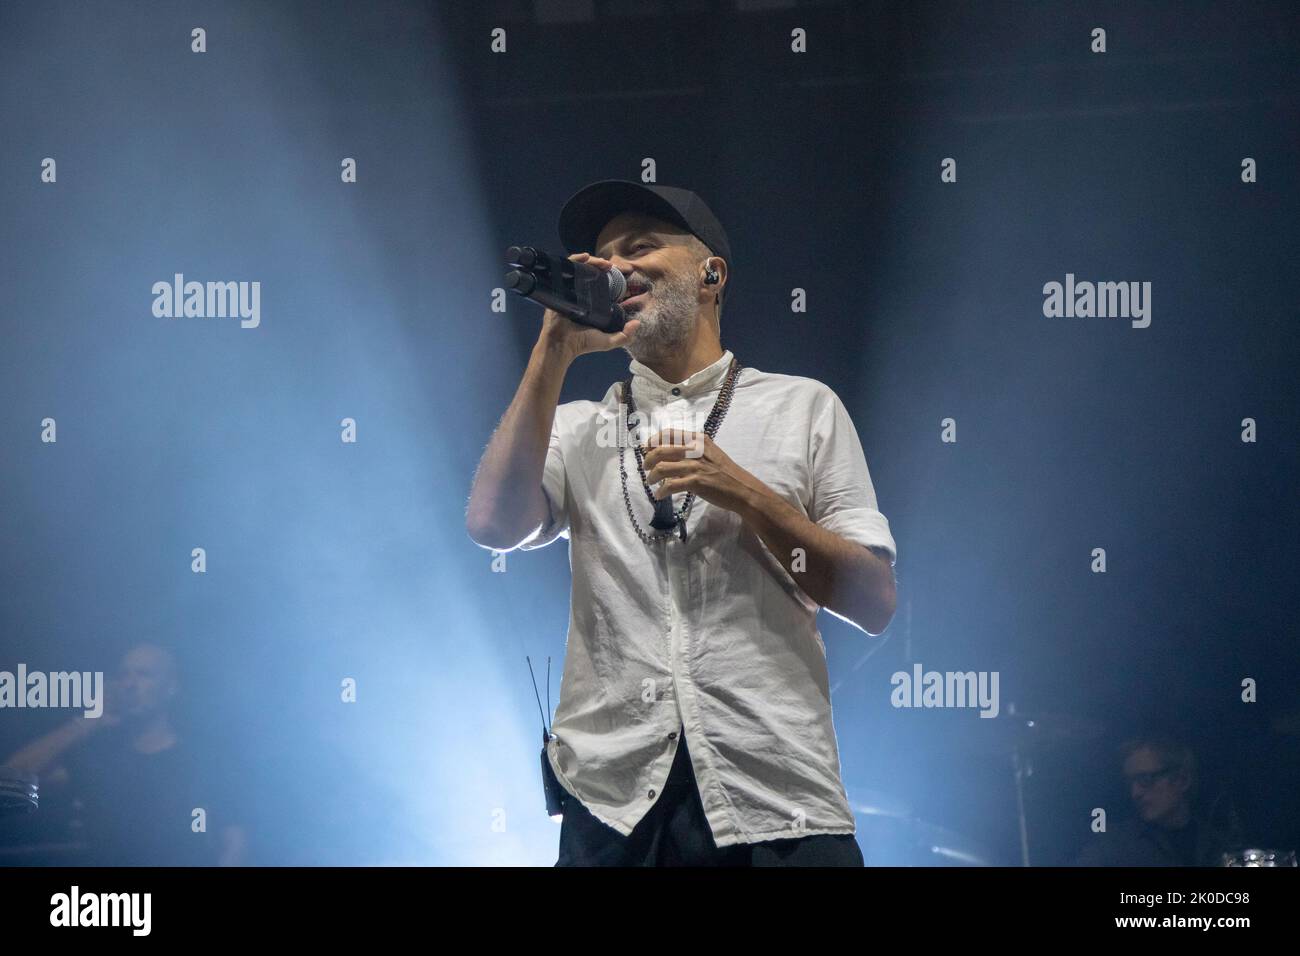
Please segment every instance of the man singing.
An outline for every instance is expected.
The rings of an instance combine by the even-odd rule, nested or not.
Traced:
[[[814,619],[822,606],[873,636],[883,632],[895,612],[895,544],[877,500],[854,424],[834,391],[816,380],[743,367],[720,343],[720,317],[732,259],[725,231],[702,200],[687,189],[604,180],[578,191],[562,209],[558,231],[571,258],[627,277],[626,324],[620,333],[603,333],[548,310],[523,378],[478,467],[467,511],[467,531],[476,544],[496,550],[540,548],[562,536],[569,538],[572,588],[566,660],[547,757],[566,794],[557,865],[864,865],[840,774],[824,645]],[[612,384],[601,401],[558,402],[565,373],[577,356],[618,347],[631,355],[628,379]]]

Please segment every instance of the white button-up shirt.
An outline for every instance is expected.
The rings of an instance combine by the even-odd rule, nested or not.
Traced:
[[[551,510],[547,520],[518,547],[527,550],[569,537],[572,586],[566,657],[548,754],[559,782],[597,818],[627,836],[663,792],[683,726],[702,804],[718,847],[817,834],[852,834],[856,827],[841,780],[824,645],[815,621],[818,608],[738,515],[696,497],[687,520],[687,536],[645,544],[630,524],[620,479],[619,454],[624,454],[632,509],[647,535],[653,509],[642,484],[633,447],[619,445],[619,385],[615,382],[602,400],[564,403],[557,408],[542,485]],[[861,545],[883,548],[896,560],[895,543],[877,501],[857,432],[839,396],[818,380],[745,368],[739,374],[731,405],[714,439],[721,450],[823,528]],[[651,418],[641,437],[672,426],[702,431],[733,356],[730,351],[681,383],[668,383],[639,360],[630,362],[636,411]]]

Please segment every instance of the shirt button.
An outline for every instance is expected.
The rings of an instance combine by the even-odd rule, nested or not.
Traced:
[[[675,386],[672,390],[672,394],[675,395],[680,395],[681,393],[681,389]]]
[[[667,735],[669,740],[675,740],[677,737],[677,732],[672,732]]]
[[[655,797],[656,791],[652,789],[648,791],[648,796],[651,800]]]

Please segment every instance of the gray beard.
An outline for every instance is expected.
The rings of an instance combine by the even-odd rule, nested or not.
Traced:
[[[624,350],[636,360],[648,364],[684,352],[688,347],[694,333],[698,308],[694,277],[691,273],[662,280],[654,286],[649,302],[631,316],[640,319],[641,324],[629,343],[623,346]]]

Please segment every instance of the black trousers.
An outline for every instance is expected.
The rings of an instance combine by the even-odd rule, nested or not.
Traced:
[[[689,758],[684,730],[679,731],[679,744],[666,786],[652,808],[627,837],[597,819],[572,795],[565,796],[557,866],[864,866],[863,855],[853,835],[820,834],[717,848],[706,818]]]

